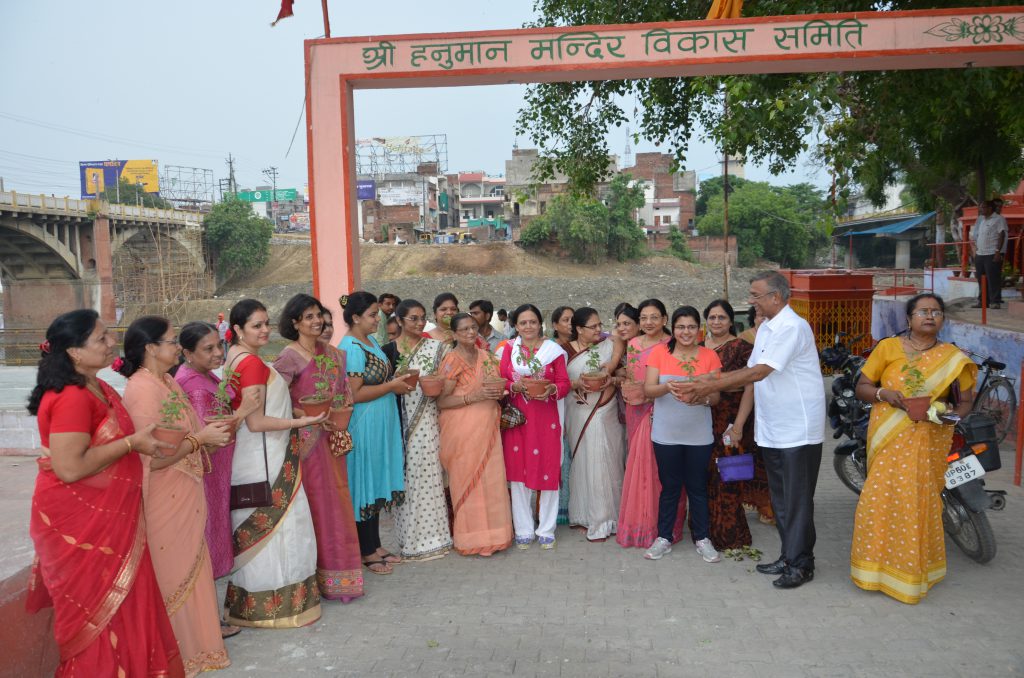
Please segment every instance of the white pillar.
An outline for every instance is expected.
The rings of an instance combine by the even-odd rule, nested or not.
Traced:
[[[895,264],[894,268],[906,270],[910,268],[910,254],[911,244],[909,240],[897,240],[896,243]]]

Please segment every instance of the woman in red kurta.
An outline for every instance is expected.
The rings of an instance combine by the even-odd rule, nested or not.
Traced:
[[[542,549],[554,548],[558,506],[558,493],[561,474],[563,407],[561,401],[571,389],[566,369],[566,352],[556,343],[542,336],[540,311],[530,303],[516,309],[510,317],[519,335],[501,352],[500,375],[506,379],[512,403],[526,415],[526,423],[503,432],[503,445],[507,477],[510,483],[514,527],[519,549],[528,549],[535,532]],[[551,382],[542,398],[530,398],[521,380],[536,373]],[[531,498],[534,490],[540,492],[538,522],[534,521]]]
[[[27,605],[30,611],[54,606],[54,634],[61,653],[57,676],[184,676],[182,662],[150,560],[141,513],[142,465],[138,454],[155,455],[164,445],[151,436],[152,424],[137,432],[117,393],[95,375],[113,362],[113,338],[94,310],[79,310],[60,315],[48,329],[37,374],[37,384],[29,400],[28,411],[37,417],[43,449],[32,504],[30,531],[36,552]]]

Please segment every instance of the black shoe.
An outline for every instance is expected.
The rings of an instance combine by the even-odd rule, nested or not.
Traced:
[[[796,588],[812,580],[814,575],[812,570],[806,570],[792,567],[788,567],[783,575],[772,582],[776,588],[785,589],[789,589]]]
[[[783,558],[782,557],[771,563],[759,564],[755,567],[758,573],[770,575],[778,575],[783,574],[786,570],[786,564]]]

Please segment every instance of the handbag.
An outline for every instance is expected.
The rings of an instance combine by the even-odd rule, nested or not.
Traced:
[[[262,434],[264,460],[266,479],[262,481],[231,486],[229,504],[230,510],[251,509],[270,506],[273,504],[271,485],[269,481],[269,470],[268,465],[265,433]],[[264,396],[264,414],[266,414],[266,400]]]
[[[716,464],[722,482],[732,482],[749,481],[753,479],[754,475],[754,458],[752,454],[745,453],[736,455],[724,457],[717,457]]]
[[[502,402],[500,421],[500,430],[508,430],[517,427],[526,423],[526,419],[525,415],[519,408],[512,404],[509,398],[505,398]]]

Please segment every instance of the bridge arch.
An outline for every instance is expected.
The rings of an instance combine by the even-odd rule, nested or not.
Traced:
[[[80,224],[61,222],[38,221],[18,216],[0,215],[0,266],[5,280],[73,280],[82,278],[83,268],[81,259]]]

